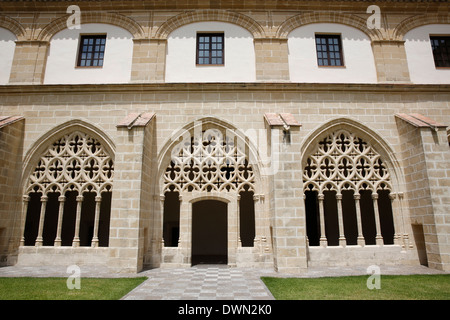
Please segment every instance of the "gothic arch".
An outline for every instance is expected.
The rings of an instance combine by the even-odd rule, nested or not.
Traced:
[[[381,33],[375,29],[367,29],[366,19],[353,15],[334,12],[306,12],[292,17],[283,22],[279,27],[276,33],[276,38],[286,39],[291,31],[305,25],[315,23],[335,23],[347,25],[355,28],[365,33],[373,41],[382,39]]]
[[[174,180],[167,176],[167,171],[173,162],[172,153],[178,153],[183,147],[183,142],[191,143],[189,139],[193,139],[198,144],[197,135],[206,133],[210,130],[219,130],[222,138],[227,139],[232,139],[236,148],[237,156],[233,159],[229,160],[236,166],[250,171],[251,176],[238,176],[242,180],[240,185],[236,181],[232,187],[227,181],[217,189],[212,190],[208,188],[199,189],[195,186],[195,191],[205,191],[208,189],[212,191],[230,190],[230,188],[239,192],[243,188],[248,186],[255,194],[262,193],[260,162],[259,157],[255,148],[246,136],[238,129],[225,121],[210,117],[206,117],[194,121],[186,125],[175,134],[169,138],[160,152],[158,161],[159,165],[158,172],[160,179],[161,192],[164,194],[167,183],[174,185],[178,178],[174,178]],[[195,155],[193,152],[186,157],[177,161],[188,161],[195,160]],[[196,183],[197,177],[188,183]],[[238,158],[246,162],[239,162]],[[218,151],[221,155],[223,151]]]
[[[319,138],[323,137],[329,132],[337,131],[343,129],[356,135],[361,138],[371,146],[379,153],[385,164],[390,174],[392,186],[397,192],[401,192],[403,187],[403,180],[401,177],[401,168],[393,150],[385,140],[381,136],[358,121],[346,118],[337,118],[322,125],[315,130],[304,139],[305,143],[302,146],[301,153],[302,165],[303,169],[306,165],[307,157],[313,150]]]
[[[2,15],[0,15],[0,27],[6,29],[10,31],[15,35],[17,39],[22,40],[25,36],[26,31],[25,30],[23,26],[17,21],[16,20],[6,16]]]
[[[197,11],[189,11],[175,16],[169,19],[160,26],[156,33],[156,39],[166,39],[171,32],[184,25],[196,22],[213,21],[228,22],[242,27],[249,31],[253,36],[255,38],[262,38],[266,36],[263,29],[256,21],[245,15],[233,12],[222,10],[201,10]]]
[[[99,129],[95,126],[82,120],[75,119],[66,122],[57,126],[43,135],[35,141],[25,155],[22,180],[22,184],[24,193],[23,194],[27,193],[29,179],[36,165],[46,150],[48,150],[54,142],[74,132],[80,132],[100,142],[105,151],[111,158],[114,162],[115,146],[111,139]],[[84,190],[89,184],[86,184],[82,189]],[[52,187],[51,183],[48,187]]]
[[[55,128],[39,139],[28,152],[23,178],[23,199],[22,230],[21,246],[82,246],[103,247],[108,246],[111,208],[111,201],[114,173],[114,155],[113,150],[102,133],[93,126],[77,120],[72,120]]]
[[[441,14],[435,13],[437,14],[430,14],[418,15],[410,17],[404,20],[398,24],[394,31],[392,36],[393,40],[403,41],[403,39],[407,32],[417,27],[430,24],[450,24],[450,14]]]
[[[301,151],[303,174],[303,184],[309,245],[326,247],[328,245],[335,246],[358,245],[362,246],[367,245],[399,244],[401,239],[402,221],[401,214],[395,201],[400,188],[397,175],[398,171],[394,154],[390,148],[379,135],[356,121],[344,118],[340,118],[331,121],[316,130],[306,138]]]
[[[126,30],[131,33],[134,39],[138,39],[144,37],[144,32],[141,26],[134,20],[121,14],[105,12],[90,12],[81,11],[81,24],[96,23],[111,24],[122,28]],[[37,40],[48,41],[58,32],[63,30],[67,28],[67,20],[71,15],[64,15],[63,17],[56,19],[42,29],[37,38]]]

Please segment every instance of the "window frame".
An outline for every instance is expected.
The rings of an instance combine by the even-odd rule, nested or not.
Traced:
[[[333,68],[346,68],[343,49],[342,36],[342,34],[338,33],[315,33],[314,42],[315,50],[316,52],[317,66],[321,68],[323,67],[326,68],[330,67]],[[333,38],[337,38],[338,40],[339,53],[340,57],[339,59],[341,63],[340,65],[334,65],[328,64],[328,65],[319,64],[319,59],[324,59],[323,57],[319,58],[319,52],[317,49],[317,39],[319,38],[323,38],[327,39],[327,44],[326,42],[327,49],[326,54],[327,52],[327,57],[326,59],[330,64],[331,60],[329,59],[335,59],[336,61],[336,58],[330,58],[330,53],[328,45],[328,39]],[[331,52],[334,53],[338,51],[336,51]],[[325,51],[320,51],[321,53]]]
[[[203,66],[224,66],[225,64],[225,33],[223,32],[197,32],[196,39],[196,66],[202,67]],[[212,53],[214,51],[212,48],[212,43],[211,38],[209,43],[210,47],[208,53],[209,51],[209,56],[206,58],[210,59],[210,63],[207,64],[203,63],[199,63],[200,58],[204,58],[205,57],[200,57],[200,37],[204,36],[202,37],[206,36],[212,37],[214,36],[223,38],[222,39],[222,48],[221,50],[222,54],[221,59],[222,57],[222,63],[220,64],[215,64],[211,63],[212,58],[213,60]]]
[[[100,68],[100,69],[104,67],[105,60],[106,44],[107,36],[106,32],[101,34],[80,34],[79,36],[79,40],[77,56],[76,63],[76,68],[89,68],[87,69],[96,68]],[[81,66],[81,61],[84,60],[88,60],[86,59],[82,59],[83,49],[83,39],[88,38],[91,37],[95,39],[105,39],[105,43],[104,45],[105,47],[103,51],[102,65],[98,65],[96,66],[92,65],[88,66]],[[92,59],[94,58],[90,59],[91,63],[94,60],[100,60],[98,59]],[[94,54],[95,52],[96,51],[91,52]]]
[[[434,65],[436,69],[450,69],[450,35],[446,34],[430,34],[429,36],[431,49],[433,58]],[[435,38],[443,39],[441,38],[446,38],[446,44],[447,54],[446,59],[438,60],[440,61],[444,61],[446,65],[442,66],[438,66],[437,63],[436,56],[434,51],[433,40],[438,40]],[[441,52],[441,56],[442,58],[442,54]]]

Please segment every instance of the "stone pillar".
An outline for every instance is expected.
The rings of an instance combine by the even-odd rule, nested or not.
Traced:
[[[72,244],[73,247],[79,247],[80,245],[79,233],[80,227],[81,217],[81,213],[82,205],[84,198],[82,195],[78,195],[76,198],[76,214],[75,229],[75,233]]]
[[[356,212],[357,226],[358,230],[357,243],[359,246],[364,246],[365,244],[365,240],[362,231],[362,222],[360,204],[360,194],[358,193],[359,194],[354,194],[354,196]]]
[[[152,162],[154,161],[152,153],[152,133],[153,125],[149,124],[155,115],[148,113],[132,113],[117,125],[117,132],[114,177],[114,183],[112,195],[110,237],[109,241],[110,253],[110,268],[119,272],[126,272],[135,273],[143,269],[144,251],[144,222],[150,225],[153,200],[151,178]]]
[[[96,196],[95,199],[96,206],[95,207],[94,227],[93,234],[92,243],[92,247],[98,247],[99,243],[98,234],[99,221],[100,217],[100,212],[102,197],[100,196]]]
[[[379,197],[378,193],[374,192],[373,194],[372,192],[372,196],[374,211],[375,220],[376,232],[376,238],[375,236],[376,241],[376,245],[378,245],[382,246],[383,244],[383,238],[381,233],[380,224],[381,224],[379,212],[378,203],[378,197]]]
[[[336,194],[337,205],[338,213],[338,219],[339,239],[339,245],[343,247],[347,246],[346,245],[346,240],[344,232],[343,216],[342,199],[342,194]]]
[[[450,239],[448,235],[448,222],[450,218],[448,199],[450,192],[449,178],[450,174],[450,150],[447,135],[446,126],[420,114],[397,114],[396,118],[400,139],[400,154],[404,164],[405,184],[407,188],[404,199],[400,197],[402,208],[409,208],[410,212],[411,224],[420,224],[423,228],[428,263],[429,267],[450,272]],[[408,201],[408,205],[402,205],[403,201]]]
[[[388,40],[390,41],[379,40],[377,41],[372,41],[372,45],[377,72],[378,82],[404,82],[409,83],[410,79],[409,72],[404,44],[404,41],[396,41]]]
[[[142,82],[146,83],[159,82],[164,82],[165,76],[165,64],[167,40],[163,39],[134,39],[132,66],[131,77],[131,82]]]
[[[327,247],[327,241],[325,227],[324,207],[324,197],[323,193],[318,195],[319,207],[320,227],[320,246],[323,247]]]
[[[288,81],[290,78],[289,72],[288,51],[287,39],[254,39],[255,48],[256,70],[256,79],[264,81],[278,81],[276,80]]]
[[[57,228],[57,234],[54,242],[54,246],[61,246],[61,239],[62,225],[64,209],[64,205],[66,200],[66,197],[64,196],[60,196],[58,197],[59,205],[58,219]]]
[[[42,84],[44,79],[47,59],[49,44],[47,41],[29,40],[23,40],[19,41],[16,41],[15,53],[14,55],[9,84]]]
[[[43,231],[45,219],[46,206],[48,199],[49,198],[45,195],[43,195],[40,200],[41,202],[40,217],[39,221],[38,234],[36,239],[35,246],[42,246],[43,244]]]
[[[300,131],[299,127],[290,127],[289,131],[284,130],[283,127],[277,127],[272,130],[271,146],[272,152],[272,168],[273,184],[272,201],[273,223],[274,256],[275,266],[279,273],[300,273],[307,269],[306,240],[305,211],[303,198],[300,196],[303,194],[302,181],[302,174],[300,149]]]
[[[28,208],[29,203],[30,199],[30,196],[26,195],[23,196],[23,201],[21,225],[22,234],[19,246],[24,246],[25,244],[25,235],[24,237],[25,231],[25,227],[26,219]]]

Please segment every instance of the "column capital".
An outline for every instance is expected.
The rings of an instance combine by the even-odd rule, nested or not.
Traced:
[[[390,201],[391,200],[395,200],[397,198],[397,194],[393,193],[390,193],[389,196]]]
[[[360,200],[361,196],[359,193],[355,193],[353,196],[354,200]]]
[[[377,200],[379,196],[378,193],[372,193],[371,197],[372,197],[373,200]]]
[[[66,201],[66,197],[63,195],[62,195],[58,197],[58,201],[61,202],[65,202]]]

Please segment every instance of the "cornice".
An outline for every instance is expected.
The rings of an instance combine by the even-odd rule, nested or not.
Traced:
[[[420,84],[398,83],[359,84],[323,83],[300,83],[278,82],[264,82],[258,83],[158,83],[140,84],[136,83],[126,84],[92,84],[70,85],[4,85],[0,86],[0,97],[12,95],[50,95],[91,94],[124,93],[125,94],[156,93],[205,92],[296,92],[300,93],[309,92],[352,92],[375,93],[443,93],[448,94],[450,91],[450,84]]]

